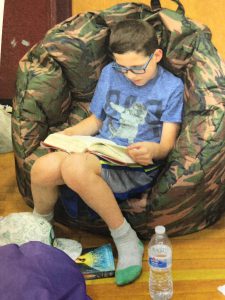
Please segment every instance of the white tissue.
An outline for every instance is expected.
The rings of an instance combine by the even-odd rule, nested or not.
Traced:
[[[221,286],[220,285],[217,289],[225,296],[225,285]]]

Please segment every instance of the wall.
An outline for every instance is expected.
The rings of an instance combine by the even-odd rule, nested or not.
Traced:
[[[1,50],[2,38],[2,34],[3,20],[4,4],[4,0],[1,0],[0,5],[0,64],[1,62]]]
[[[0,0],[0,22],[1,20],[1,8],[3,3],[5,2],[4,8],[3,25],[1,57],[0,74],[0,101],[8,101],[10,103],[15,94],[16,86],[16,75],[19,61],[32,46],[42,39],[47,31],[57,23],[71,16],[72,10],[71,0],[5,0],[7,1]],[[0,32],[1,30],[1,22],[0,24]]]
[[[186,14],[189,18],[194,19],[206,25],[211,29],[212,33],[212,40],[214,44],[221,56],[225,59],[225,48],[224,44],[225,30],[225,17],[224,6],[225,0],[215,0],[217,1],[209,0],[181,0],[181,2],[184,6]],[[133,2],[149,4],[150,0],[135,1],[123,0],[122,1],[116,0],[72,0],[72,9],[73,15],[81,12],[97,10],[109,7],[121,2]],[[170,0],[161,0],[162,7],[166,7],[172,9],[176,9],[176,4]]]

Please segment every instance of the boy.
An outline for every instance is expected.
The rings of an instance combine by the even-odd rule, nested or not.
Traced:
[[[123,216],[115,198],[123,198],[144,190],[150,187],[160,170],[160,161],[166,157],[173,147],[179,130],[182,118],[183,96],[183,86],[182,81],[158,65],[162,57],[162,50],[158,48],[157,40],[153,28],[147,22],[132,20],[126,20],[116,24],[111,33],[109,45],[115,62],[109,64],[103,69],[90,106],[91,115],[76,125],[66,129],[61,133],[71,135],[95,135],[112,140],[119,144],[127,146],[128,153],[139,166],[135,168],[111,166],[94,155],[89,153],[79,154],[69,154],[62,152],[56,152],[48,154],[40,158],[34,163],[31,173],[32,192],[34,201],[34,213],[42,216],[49,220],[53,219],[53,209],[58,197],[58,185],[65,184],[78,193],[85,203],[96,212],[107,224],[118,251],[118,262],[116,270],[116,285],[125,285],[135,280],[140,275],[142,268],[143,245],[130,225]]]

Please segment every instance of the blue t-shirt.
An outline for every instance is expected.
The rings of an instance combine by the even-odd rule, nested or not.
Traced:
[[[118,144],[126,146],[135,142],[146,141],[151,141],[159,143],[161,137],[163,122],[180,123],[182,120],[183,98],[183,92],[184,88],[182,80],[172,74],[159,65],[156,77],[143,86],[137,86],[128,79],[123,74],[116,71],[112,68],[112,62],[104,67],[100,76],[90,107],[90,111],[99,119],[104,122],[97,136],[111,140]]]

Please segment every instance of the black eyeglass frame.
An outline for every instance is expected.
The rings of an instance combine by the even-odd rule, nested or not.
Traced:
[[[118,65],[115,61],[112,66],[116,71],[124,74],[128,73],[128,71],[130,71],[135,74],[143,74],[145,73],[148,66],[150,62],[153,57],[154,53],[152,53],[149,57],[148,61],[142,66],[141,67],[137,66],[131,67],[125,67]]]

